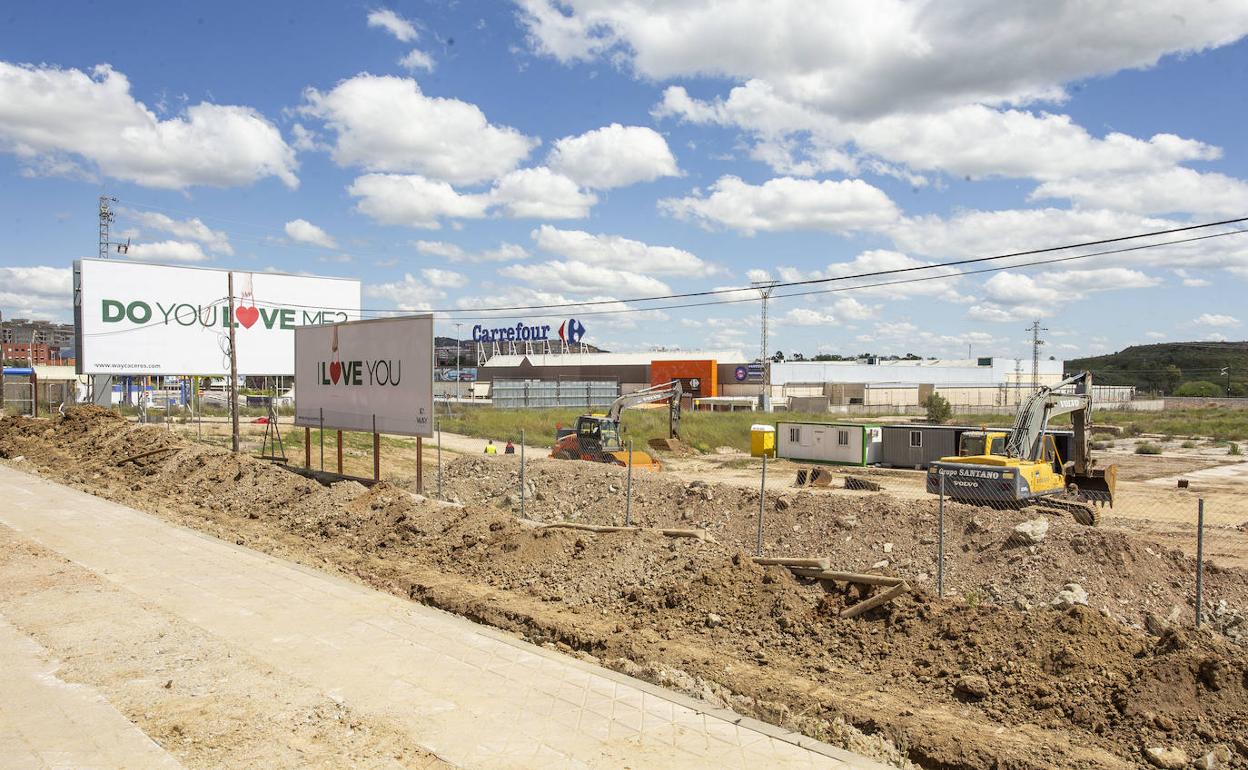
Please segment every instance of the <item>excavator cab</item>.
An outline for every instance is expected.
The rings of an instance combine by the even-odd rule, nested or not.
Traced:
[[[620,451],[621,447],[618,425],[605,417],[593,415],[579,416],[576,431],[582,450],[587,453],[595,451],[602,452],[613,452]]]

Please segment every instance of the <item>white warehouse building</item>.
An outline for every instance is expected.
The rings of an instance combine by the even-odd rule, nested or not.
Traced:
[[[1032,362],[1008,358],[984,358],[972,359],[918,359],[904,360],[862,359],[854,361],[798,361],[776,362],[771,365],[772,400],[787,403],[790,410],[849,412],[853,407],[894,408],[900,413],[911,411],[933,393],[938,393],[956,407],[1012,408],[1033,392]],[[1064,361],[1044,359],[1040,361],[1034,381],[1041,386],[1057,384],[1063,377]],[[1129,400],[1133,394],[1133,388],[1095,386],[1095,396],[1102,403]]]

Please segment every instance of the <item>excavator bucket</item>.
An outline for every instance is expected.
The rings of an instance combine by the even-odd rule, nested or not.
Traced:
[[[643,451],[635,450],[632,453],[632,463],[634,467],[642,470],[661,471],[662,466],[658,459]],[[615,459],[618,465],[628,467],[629,453],[624,451],[610,453]]]
[[[1077,475],[1067,475],[1067,483],[1076,487],[1080,496],[1091,502],[1098,504],[1108,504],[1113,507],[1117,476],[1117,465],[1110,465],[1103,469],[1092,470],[1090,475],[1083,476]]]

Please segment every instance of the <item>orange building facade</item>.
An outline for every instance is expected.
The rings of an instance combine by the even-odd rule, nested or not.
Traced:
[[[684,395],[698,398],[716,396],[718,391],[717,364],[716,360],[655,360],[650,363],[651,385],[658,385],[679,379]]]

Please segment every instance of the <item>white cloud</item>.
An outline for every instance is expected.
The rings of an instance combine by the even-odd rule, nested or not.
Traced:
[[[1140,271],[1119,267],[1082,270],[1054,271],[1030,275],[1006,271],[995,274],[981,286],[988,302],[972,306],[967,313],[967,318],[995,322],[1016,321],[1022,318],[1044,317],[1054,314],[1061,304],[1081,300],[1091,293],[1119,289],[1134,289],[1154,287],[1162,281]]]
[[[1043,309],[1018,305],[1008,308],[990,302],[969,306],[965,317],[971,320],[998,323],[1022,322],[1023,320],[1043,316],[1047,314]]]
[[[770,180],[761,185],[751,185],[734,176],[724,176],[713,184],[709,195],[696,194],[685,198],[660,200],[660,210],[678,218],[698,221],[706,225],[721,225],[752,235],[755,231],[820,230],[843,233],[886,225],[898,219],[898,209],[885,193],[862,180],[818,181],[783,177]]]
[[[446,182],[432,180],[418,175],[368,174],[357,178],[348,188],[348,194],[359,199],[356,209],[381,224],[406,226],[415,228],[440,229],[442,219],[480,218],[485,216],[488,202],[480,196],[459,194]]]
[[[794,326],[825,326],[834,324],[836,320],[832,314],[822,313],[812,309],[799,307],[790,310],[779,319],[781,323]]]
[[[162,262],[199,262],[206,261],[211,258],[205,254],[198,243],[171,240],[155,242],[135,243],[130,245],[127,255],[131,260]]]
[[[585,187],[596,189],[605,189],[652,181],[663,176],[678,176],[680,172],[675,159],[663,137],[651,128],[613,124],[576,136],[566,137],[555,142],[547,161],[548,167]]]
[[[523,281],[540,290],[566,292],[573,294],[591,294],[595,293],[622,294],[639,297],[670,294],[671,290],[668,285],[654,278],[625,270],[612,269],[575,260],[566,260],[508,266],[499,271],[500,275]]]
[[[589,341],[599,344],[603,338],[597,336],[601,328],[613,332],[637,327],[640,322],[665,320],[667,316],[661,311],[636,311],[610,294],[571,297],[557,290],[548,291],[517,284],[511,284],[490,294],[462,297],[456,300],[456,307],[479,312],[484,316],[496,316],[505,321],[514,322],[514,311],[478,311],[482,307],[523,306],[540,306],[553,307],[566,306],[572,303],[595,303],[581,308],[568,308],[545,315],[535,313],[526,317],[526,322],[530,319],[550,323],[554,329],[573,312],[587,325]]]
[[[472,184],[494,179],[515,168],[538,142],[511,128],[492,125],[476,105],[454,99],[425,96],[414,79],[364,74],[345,80],[326,93],[310,88],[305,91],[303,113],[322,119],[337,136],[332,155],[339,165],[364,167],[368,171],[411,172],[433,179],[459,184]]]
[[[354,259],[351,255],[345,254],[334,254],[332,255],[326,255],[318,257],[317,261],[324,263],[341,264],[353,263]]]
[[[527,259],[530,255],[526,249],[519,245],[505,242],[492,249],[488,249],[478,252],[468,252],[456,244],[438,241],[416,241],[414,245],[420,253],[443,257],[455,262],[470,262],[474,263],[516,261]]]
[[[72,274],[71,269],[46,266],[30,266],[26,267],[0,267],[0,311],[6,319],[21,317],[51,320],[59,320],[69,318],[73,305]]]
[[[1068,198],[1080,207],[1102,208],[1146,214],[1162,214],[1182,212],[1199,212],[1205,217],[1242,215],[1248,208],[1248,183],[1219,173],[1201,173],[1184,167],[1174,167],[1160,171],[1104,178],[1076,176],[1044,183],[1031,193],[1031,199]]]
[[[945,267],[930,267],[931,263],[922,261],[899,252],[883,249],[874,249],[860,253],[851,260],[831,263],[821,270],[804,270],[783,266],[776,268],[781,280],[788,282],[833,278],[842,279],[821,288],[852,290],[859,295],[888,297],[895,299],[914,296],[932,296],[951,301],[962,301],[966,299],[957,292],[957,269]],[[886,273],[887,274],[861,278],[849,277]],[[931,278],[926,280],[901,283],[915,278]]]
[[[410,71],[423,70],[431,73],[435,67],[435,63],[430,55],[418,49],[413,49],[399,60],[399,65]]]
[[[321,228],[314,224],[300,218],[285,223],[284,229],[286,234],[292,241],[333,249],[337,248],[337,242]]]
[[[128,220],[133,221],[141,227],[165,232],[175,236],[199,242],[210,251],[229,256],[233,255],[234,251],[225,232],[211,229],[198,218],[193,218],[186,220],[176,220],[162,213],[133,210],[118,206],[114,211]]]
[[[187,107],[183,112],[164,121],[131,95],[128,78],[107,65],[98,65],[89,74],[80,70],[0,62],[0,149],[14,154],[32,171],[62,173],[95,169],[107,176],[153,188],[182,189],[196,185],[225,187],[247,185],[273,175],[293,189],[297,184],[295,151],[285,143],[278,129],[258,112],[248,107],[201,103]],[[78,167],[84,161],[89,169]]]
[[[590,209],[598,200],[594,194],[580,190],[574,181],[545,167],[514,170],[501,178],[489,194],[490,204],[500,206],[507,216],[518,218],[577,219],[587,217]]]
[[[439,288],[462,288],[468,284],[468,277],[458,272],[436,268],[427,268],[421,270],[421,274],[430,285]]]
[[[1184,6],[1179,16],[1172,5],[1156,0],[1112,0],[1090,7],[1083,3],[1009,4],[964,1],[942,4],[938,12],[921,5],[893,0],[868,4],[840,3],[833,10],[815,0],[779,0],[767,4],[705,0],[659,3],[644,0],[521,0],[522,16],[534,48],[565,63],[603,56],[627,62],[638,75],[655,80],[715,76],[746,82],[755,79],[766,81],[782,98],[833,114],[871,116],[896,111],[919,112],[971,103],[1003,104],[1064,98],[1063,83],[1124,69],[1150,67],[1166,54],[1192,52],[1231,43],[1248,32],[1248,7],[1236,0],[1223,0]]]
[[[561,230],[548,224],[530,232],[539,249],[560,257],[608,267],[621,268],[642,273],[661,275],[665,274],[698,277],[711,275],[721,271],[718,267],[704,261],[690,252],[670,246],[654,246],[638,241],[612,235],[590,233],[576,230]]]
[[[430,310],[433,306],[433,302],[445,298],[445,292],[425,280],[418,280],[412,274],[406,273],[401,281],[365,285],[363,292],[365,296],[393,304],[396,310],[405,311]]]
[[[1031,178],[1044,182],[1066,183],[1072,176],[1082,180],[1102,179],[1107,175],[1162,174],[1181,162],[1214,160],[1221,156],[1220,148],[1170,134],[1159,134],[1144,140],[1114,131],[1099,139],[1064,115],[970,104],[928,112],[901,111],[860,122],[827,115],[782,102],[765,82],[753,81],[732,89],[727,99],[702,101],[692,98],[681,86],[670,86],[653,111],[656,117],[676,117],[689,122],[738,127],[757,135],[751,155],[778,172],[802,176],[833,170],[851,174],[863,170],[899,177],[920,187],[926,179],[897,167],[977,178],[988,177]],[[1056,188],[1039,197],[1063,197]],[[849,155],[850,146],[858,156]]]
[[[1166,339],[1167,335],[1163,333],[1154,331],[1145,331],[1145,336],[1151,339],[1161,340]]]
[[[880,306],[872,306],[866,305],[852,298],[844,298],[837,301],[834,306],[837,315],[850,320],[867,320],[876,316]]]
[[[357,209],[379,223],[438,230],[443,219],[478,219],[494,214],[515,218],[567,219],[585,217],[597,200],[595,195],[581,190],[570,180],[543,167],[515,170],[503,176],[490,191],[482,193],[459,193],[450,184],[418,175],[368,174],[357,178],[348,189],[349,194],[359,199]],[[495,255],[500,259],[507,259],[511,250]]]
[[[410,42],[419,36],[413,23],[402,17],[390,9],[378,9],[369,13],[367,17],[367,23],[370,28],[382,28],[401,42]]]
[[[1238,326],[1242,323],[1240,320],[1232,316],[1224,314],[1218,314],[1204,313],[1192,320],[1192,323],[1196,325],[1220,328],[1224,328]]]

